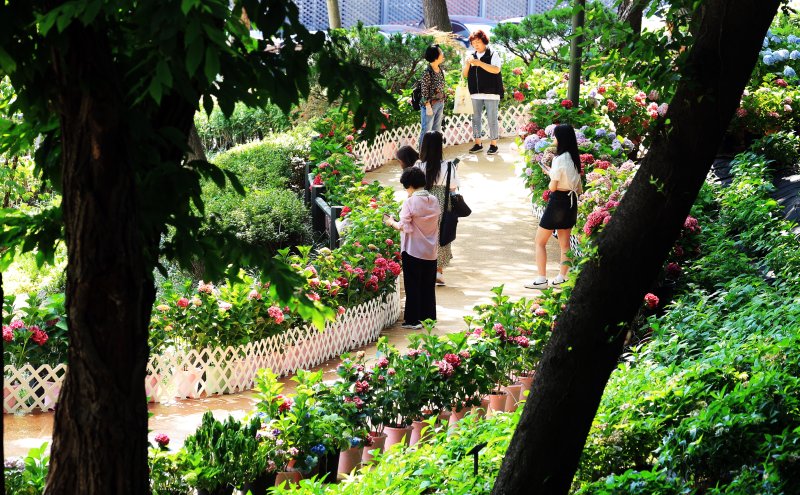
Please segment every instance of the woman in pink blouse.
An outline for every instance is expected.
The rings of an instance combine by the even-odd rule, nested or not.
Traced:
[[[438,199],[425,189],[426,181],[425,173],[418,168],[412,167],[404,170],[399,180],[409,195],[401,207],[399,222],[387,215],[384,219],[384,224],[401,231],[401,255],[406,299],[405,304],[403,328],[421,328],[421,322],[427,319],[436,320],[436,310],[435,287],[437,265],[440,205]]]

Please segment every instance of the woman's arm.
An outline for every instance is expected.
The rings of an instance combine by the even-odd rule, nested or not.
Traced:
[[[477,66],[492,74],[496,74],[500,72],[501,68],[496,66],[485,63],[477,59],[473,62],[473,65]]]

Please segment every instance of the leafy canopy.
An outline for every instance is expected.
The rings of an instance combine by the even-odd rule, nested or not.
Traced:
[[[365,124],[368,138],[385,120],[379,109],[394,102],[377,82],[378,71],[336,57],[344,49],[320,33],[310,33],[299,23],[298,8],[288,0],[156,0],[134,1],[74,0],[47,3],[13,0],[0,4],[0,77],[7,75],[15,91],[1,94],[0,153],[14,153],[31,146],[36,135],[42,138],[35,152],[36,169],[56,190],[60,190],[62,167],[71,166],[62,155],[62,133],[68,123],[101,116],[117,126],[112,148],[127,162],[119,165],[121,172],[132,169],[136,183],[136,219],[146,257],[154,267],[161,255],[187,266],[196,259],[204,260],[209,278],[236,273],[241,265],[258,266],[269,272],[282,297],[288,296],[294,277],[286,267],[278,266],[270,258],[239,244],[231,231],[214,237],[198,236],[204,210],[200,184],[201,177],[244,193],[234,174],[203,161],[186,162],[187,136],[194,113],[201,107],[209,114],[216,104],[229,117],[238,101],[257,108],[273,103],[285,111],[309,93],[309,59],[314,53],[329,101],[341,101],[342,106],[353,109],[355,125]],[[60,206],[54,206],[29,216],[13,210],[1,210],[0,244],[38,250],[43,260],[52,257],[54,243],[63,236]],[[15,249],[3,252],[2,265],[10,263]],[[262,31],[264,39],[252,38],[250,28]]]

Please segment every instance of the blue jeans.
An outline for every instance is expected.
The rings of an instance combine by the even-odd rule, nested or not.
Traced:
[[[473,131],[473,136],[476,140],[482,138],[482,116],[484,107],[486,108],[486,112],[489,129],[489,140],[494,141],[499,138],[499,123],[498,118],[499,100],[494,100],[472,99],[473,109],[474,110],[472,119]]]
[[[431,107],[433,111],[433,115],[427,115],[425,105],[422,106],[421,111],[421,132],[418,144],[418,149],[421,149],[422,140],[425,133],[432,130],[442,132],[442,125],[444,102],[442,101],[431,104]]]

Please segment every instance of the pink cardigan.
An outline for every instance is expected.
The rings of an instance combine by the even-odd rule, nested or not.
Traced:
[[[426,190],[420,190],[413,193],[403,204],[400,212],[401,250],[416,258],[427,260],[436,260],[438,253],[439,223],[440,207],[438,199]]]

